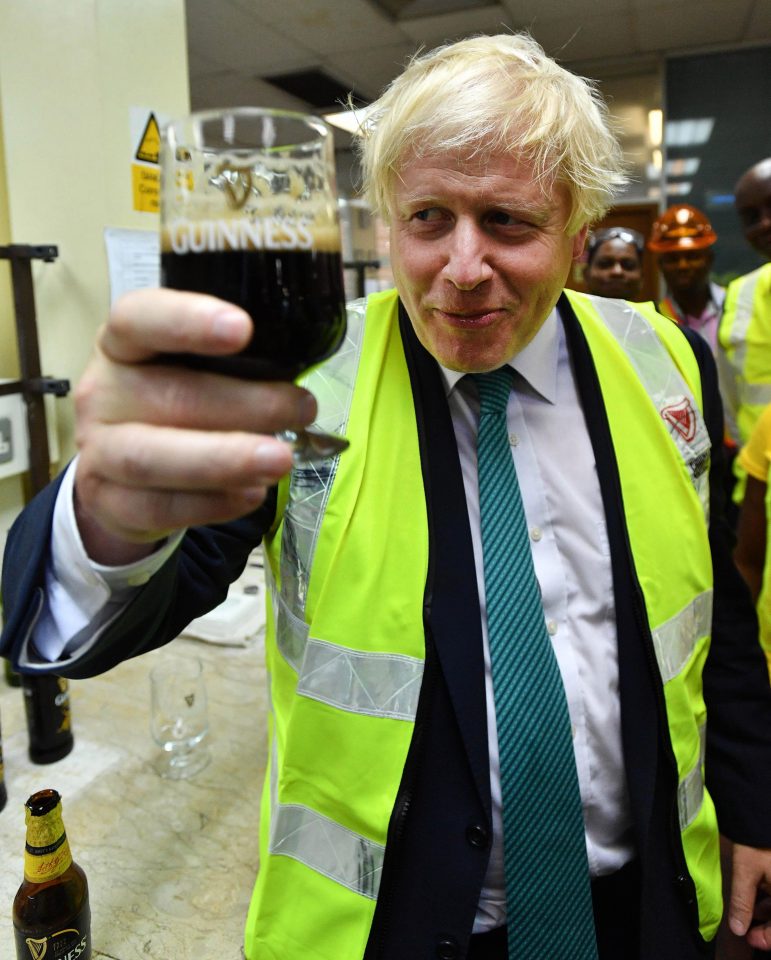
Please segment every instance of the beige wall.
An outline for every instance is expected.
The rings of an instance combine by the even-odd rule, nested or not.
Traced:
[[[34,263],[33,272],[43,372],[76,382],[87,360],[96,330],[107,314],[109,289],[103,233],[105,227],[157,229],[157,214],[134,211],[131,186],[131,161],[136,144],[132,144],[129,116],[131,107],[148,107],[165,116],[186,113],[189,106],[184,0],[6,0],[0,4],[0,243],[53,243],[60,249],[55,264]],[[8,262],[0,260],[0,377],[18,376]],[[0,538],[23,502],[18,479],[0,480]],[[69,459],[74,449],[71,398],[57,401],[59,441],[63,459]]]

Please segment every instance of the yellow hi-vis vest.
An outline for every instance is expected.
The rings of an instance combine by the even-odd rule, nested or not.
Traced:
[[[320,404],[319,427],[345,432],[352,444],[340,458],[294,470],[279,503],[280,522],[266,542],[270,594],[265,650],[270,681],[269,759],[261,812],[260,867],[246,924],[245,948],[247,960],[360,960],[367,944],[380,882],[388,826],[412,736],[424,664],[423,604],[429,557],[427,516],[413,398],[398,325],[398,295],[390,290],[351,305],[345,347],[307,379]],[[711,622],[711,564],[705,515],[708,492],[709,439],[700,412],[699,371],[689,346],[668,319],[649,321],[628,304],[569,293],[594,358],[610,423],[635,569],[644,598],[679,777],[677,801],[685,860],[697,892],[700,931],[706,939],[715,935],[722,909],[715,811],[703,779],[705,715],[701,681]]]
[[[762,410],[771,400],[771,262],[729,284],[718,334],[719,351],[718,358],[722,389],[725,395],[727,420],[735,419],[733,440],[742,445],[746,443]]]
[[[771,469],[770,467],[766,482],[765,508],[766,522],[766,549],[761,588],[756,605],[759,623],[759,628],[760,643],[766,658],[769,675],[771,680],[771,511]]]

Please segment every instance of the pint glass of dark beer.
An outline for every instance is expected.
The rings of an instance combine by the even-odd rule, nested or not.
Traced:
[[[191,366],[239,377],[261,379],[292,379],[338,350],[346,326],[332,133],[321,119],[303,114],[257,108],[235,108],[193,114],[167,125],[162,148],[161,230],[161,267],[164,287],[211,294],[244,307],[255,323],[251,341],[241,353],[226,357],[183,356],[175,359]]]

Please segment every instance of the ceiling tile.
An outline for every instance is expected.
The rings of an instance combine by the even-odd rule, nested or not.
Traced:
[[[569,8],[565,0],[500,0],[480,9],[402,21],[392,20],[369,0],[187,0],[189,62],[195,100],[208,103],[257,102],[280,106],[297,106],[297,102],[266,85],[260,85],[251,78],[314,67],[323,69],[362,97],[373,98],[396,75],[420,44],[430,48],[441,42],[473,33],[491,33],[506,29],[529,29],[550,55],[590,76],[607,76],[655,68],[660,51],[684,52],[688,48],[766,40],[771,36],[771,0],[570,0]],[[206,90],[206,77],[211,77],[213,91]]]
[[[219,75],[191,81],[191,108],[196,110],[227,106],[259,106],[293,110],[308,111],[306,104],[273,86],[258,79],[248,77],[232,72],[225,72]]]
[[[561,19],[574,26],[579,25],[584,19],[595,18],[606,18],[617,13],[629,11],[631,0],[571,0],[569,8],[569,16],[566,16],[566,0],[500,0],[508,8],[511,21],[519,27],[526,27],[542,19],[551,20]]]
[[[397,43],[405,40],[405,35],[387,15],[365,0],[233,0],[244,9],[249,10],[261,21],[274,27],[286,37],[319,53],[328,54],[375,45]]]
[[[728,44],[741,40],[742,28],[751,0],[673,0],[666,3],[651,3],[646,0],[635,0],[638,35],[641,51],[674,50],[695,45]]]
[[[338,74],[347,78],[352,87],[360,95],[370,99],[375,99],[389,82],[401,72],[408,61],[418,48],[418,44],[412,41],[394,45],[378,46],[367,49],[350,50],[335,60]]]
[[[748,40],[763,40],[767,42],[771,41],[771,3],[766,0],[754,0],[748,21],[746,30],[742,38]]]
[[[566,64],[581,60],[618,56],[621,52],[628,53],[635,48],[632,16],[626,13],[619,13],[610,18],[594,16],[575,20],[571,18],[547,19],[540,18],[533,23],[531,33],[549,55]]]
[[[188,42],[191,50],[219,63],[227,69],[249,76],[293,67],[308,62],[308,52],[304,47],[260,22],[241,8],[225,0],[217,0],[216,4],[207,0],[187,0]]]
[[[194,50],[188,43],[188,71],[191,77],[204,77],[215,74],[223,72],[223,63],[212,58],[203,52],[197,46]]]
[[[509,31],[512,23],[510,14],[501,4],[495,4],[488,7],[437,16],[418,18],[400,21],[401,28],[417,43],[423,43],[430,47],[477,33],[486,33],[490,34]]]

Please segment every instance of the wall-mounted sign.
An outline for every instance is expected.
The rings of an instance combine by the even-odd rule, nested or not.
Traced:
[[[154,111],[144,107],[131,107],[130,112],[130,122],[132,153],[131,169],[133,209],[140,212],[159,213],[160,181],[159,153],[161,136],[159,127],[166,119]]]

